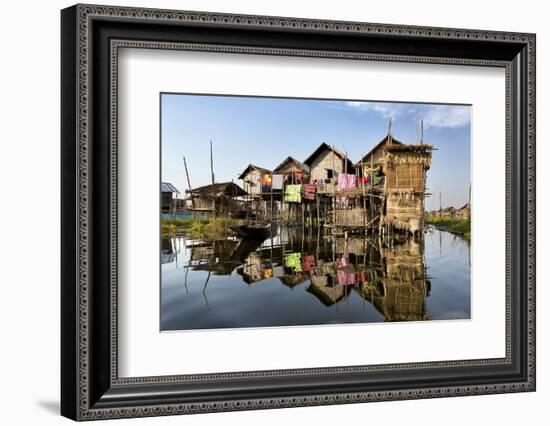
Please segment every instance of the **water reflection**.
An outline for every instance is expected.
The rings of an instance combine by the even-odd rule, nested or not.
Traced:
[[[177,330],[210,328],[271,326],[392,321],[423,321],[433,319],[447,319],[470,318],[469,248],[466,242],[450,234],[431,229],[420,239],[393,239],[390,245],[377,237],[329,238],[300,229],[280,229],[278,235],[263,241],[232,239],[217,241],[200,241],[181,236],[162,239],[162,264],[161,315],[162,330]]]

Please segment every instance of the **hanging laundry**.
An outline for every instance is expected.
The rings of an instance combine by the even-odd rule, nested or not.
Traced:
[[[302,183],[303,177],[303,173],[301,172],[296,172],[295,175],[295,179],[296,183]]]
[[[272,183],[272,175],[270,174],[263,174],[262,177],[262,185],[271,185]]]
[[[356,186],[356,176],[353,174],[340,174],[338,177],[338,189],[348,189],[355,188]]]
[[[261,178],[261,184],[262,192],[271,192],[272,188],[272,175],[270,174],[263,174]]]
[[[365,271],[361,271],[357,273],[357,280],[359,283],[363,283],[368,284],[366,275]]]
[[[285,267],[292,269],[293,269],[294,272],[302,272],[301,257],[301,253],[297,252],[299,253],[290,253],[285,255],[284,257],[284,261]]]
[[[356,283],[355,278],[355,273],[351,272],[347,272],[342,270],[338,270],[337,273],[337,281],[339,285],[353,285]]]
[[[283,186],[283,175],[281,174],[273,174],[272,177],[272,188],[275,190],[282,190]]]
[[[316,191],[317,193],[321,192],[324,192],[326,187],[325,183],[323,179],[312,179],[311,182],[313,184],[316,186]]]
[[[347,254],[343,254],[340,258],[338,258],[336,262],[336,266],[338,269],[343,268],[344,268],[350,265],[350,263],[349,258]]]
[[[288,203],[292,202],[299,203],[301,202],[301,189],[302,185],[288,185],[285,187],[284,200],[284,201]]]
[[[315,259],[313,255],[308,255],[303,257],[303,270],[305,271],[309,271],[315,269]]]
[[[316,185],[311,183],[309,184],[303,184],[302,186],[302,190],[303,198],[309,200],[315,200]]]
[[[340,190],[350,189],[356,187],[356,176],[351,174],[339,174],[338,179],[337,189]],[[349,197],[345,196],[341,197],[340,196],[338,201],[342,203],[346,208],[349,203]]]
[[[359,178],[359,182],[363,184],[368,184],[370,181],[370,176],[365,176],[367,177],[363,177]]]
[[[273,277],[273,268],[270,266],[272,265],[263,265],[262,270],[262,278],[264,279],[268,279]]]

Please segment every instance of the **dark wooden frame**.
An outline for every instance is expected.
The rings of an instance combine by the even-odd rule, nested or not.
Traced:
[[[61,394],[61,414],[76,420],[267,408],[511,392],[535,390],[535,35],[528,34],[298,19],[80,5],[61,11],[62,41],[62,118],[62,173]],[[507,147],[506,182],[506,295],[507,329],[506,354],[505,358],[372,366],[329,366],[325,368],[183,376],[119,378],[117,365],[116,208],[117,193],[116,150],[116,127],[117,49],[124,46],[149,48],[210,50],[273,55],[297,55],[362,60],[377,60],[493,66],[506,68]]]

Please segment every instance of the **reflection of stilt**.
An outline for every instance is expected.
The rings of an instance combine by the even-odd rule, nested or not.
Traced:
[[[189,270],[192,254],[191,255],[192,250],[187,251],[187,244],[185,239],[184,242],[184,246],[186,250],[186,253],[190,253],[189,254],[187,261],[186,270],[184,280],[184,285],[186,292],[186,294],[189,294],[187,282]]]
[[[206,304],[208,310],[210,310],[210,309],[207,298],[206,293],[207,284],[208,284],[210,277],[211,273],[209,270],[207,276],[205,283],[204,284],[203,290],[202,292],[205,300],[205,304]]]
[[[189,294],[187,282],[187,280],[189,269],[189,265],[186,266],[186,271],[184,279],[184,286],[186,291],[186,295]]]
[[[442,232],[439,230],[438,229],[439,235],[439,242],[440,254],[440,258],[442,255]]]
[[[177,239],[175,238],[174,237],[171,241],[172,250],[175,251],[175,256],[176,270],[178,267],[178,252]]]
[[[362,308],[364,312],[365,310],[365,299],[364,290],[365,284],[364,279],[362,284],[361,282],[361,288]]]

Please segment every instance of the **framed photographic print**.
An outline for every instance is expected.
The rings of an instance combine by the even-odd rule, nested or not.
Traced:
[[[84,5],[62,10],[62,375],[61,414],[75,420],[132,417],[528,391],[535,391],[535,35],[502,32]]]

